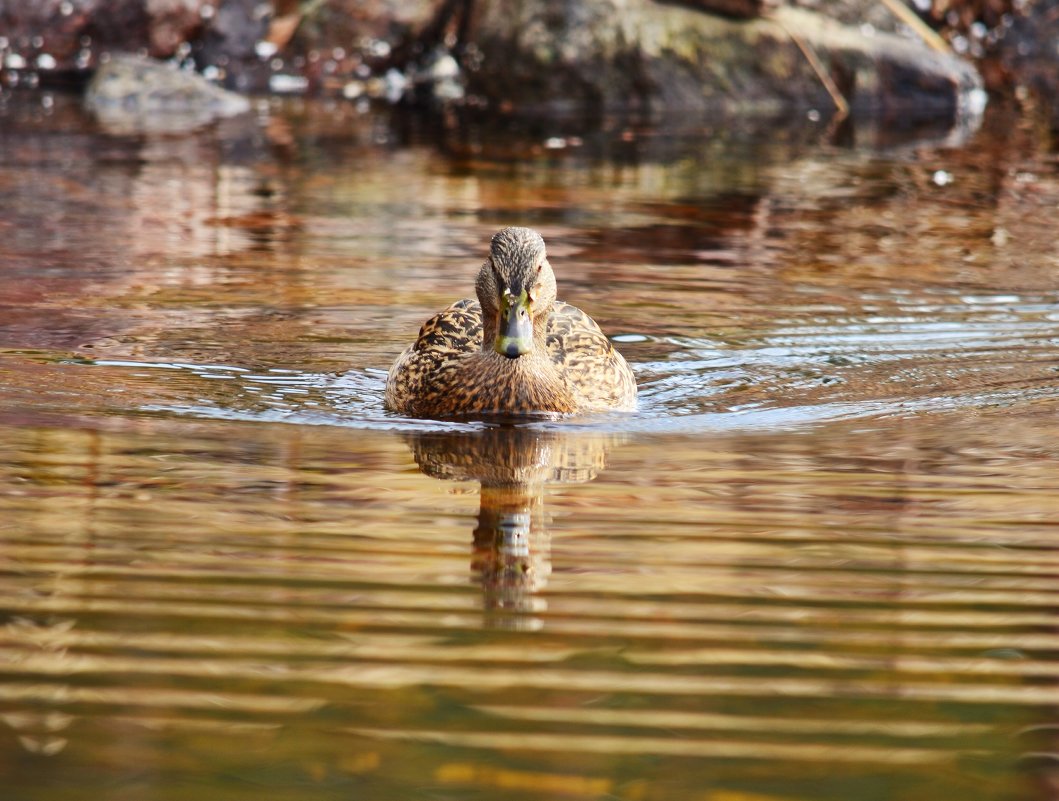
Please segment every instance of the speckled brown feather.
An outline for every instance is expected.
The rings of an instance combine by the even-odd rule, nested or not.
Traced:
[[[589,315],[562,301],[552,301],[548,313],[535,313],[534,324],[541,341],[532,351],[513,359],[497,353],[490,347],[483,348],[483,333],[488,327],[479,301],[464,299],[430,318],[421,328],[418,339],[397,358],[388,375],[385,403],[389,410],[415,416],[443,417],[478,413],[585,412],[634,409],[637,389],[630,368]],[[497,239],[509,232],[540,237],[528,229],[506,229],[495,237],[493,254],[508,255],[497,247]],[[480,273],[478,296],[482,297],[482,277]],[[511,241],[500,240],[502,246],[511,247]],[[542,240],[539,259],[544,260]]]
[[[578,308],[557,300],[548,321],[546,344],[548,353],[574,395],[578,411],[598,411],[610,409],[631,409],[635,407],[636,389],[634,377],[626,362],[591,317]]]

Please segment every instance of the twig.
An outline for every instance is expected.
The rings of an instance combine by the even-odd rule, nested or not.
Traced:
[[[807,42],[785,25],[777,18],[772,19],[783,29],[800,50],[830,96],[836,107],[836,118],[839,122],[848,116],[850,110],[848,102],[831,77],[813,49]]]
[[[940,53],[951,54],[951,49],[946,41],[936,32],[932,29],[901,0],[879,0],[892,14],[918,34],[930,48]]]

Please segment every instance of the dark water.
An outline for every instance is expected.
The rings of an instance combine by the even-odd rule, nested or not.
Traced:
[[[1053,799],[1059,791],[1059,539],[1059,251],[1055,248],[1059,177],[1050,134],[1030,117],[995,108],[972,134],[859,127],[838,144],[822,125],[690,125],[671,133],[621,125],[490,128],[358,114],[346,106],[261,104],[252,117],[181,137],[108,132],[83,116],[70,98],[8,97],[0,107],[0,761],[5,799],[595,799],[726,801],[805,799]],[[506,224],[534,225],[545,235],[563,298],[591,311],[636,369],[642,406],[635,415],[497,425],[403,420],[381,409],[384,371],[427,315],[469,292],[492,231]]]

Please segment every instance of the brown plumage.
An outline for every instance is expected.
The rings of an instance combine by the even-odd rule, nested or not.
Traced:
[[[585,412],[635,409],[636,387],[630,368],[592,319],[578,308],[556,300],[555,280],[540,234],[528,228],[505,228],[492,237],[490,253],[478,274],[476,285],[478,300],[463,299],[429,319],[421,328],[418,339],[397,358],[388,375],[384,404],[389,410],[414,416],[444,417],[478,413]]]

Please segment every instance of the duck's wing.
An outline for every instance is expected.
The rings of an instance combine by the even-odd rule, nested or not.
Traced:
[[[482,342],[482,314],[480,305],[477,300],[463,299],[428,319],[421,328],[417,340],[409,349],[426,354],[449,355],[480,350]]]
[[[636,387],[632,373],[625,360],[591,317],[576,307],[561,301],[555,301],[547,330],[547,345],[549,354],[570,388],[579,399],[579,406],[586,409],[627,409],[635,407]]]
[[[478,300],[463,299],[428,319],[421,328],[417,340],[400,355],[389,371],[385,394],[385,406],[394,411],[411,413],[417,405],[434,401],[447,382],[439,380],[453,369],[455,361],[462,355],[481,349],[482,335],[482,315]]]

